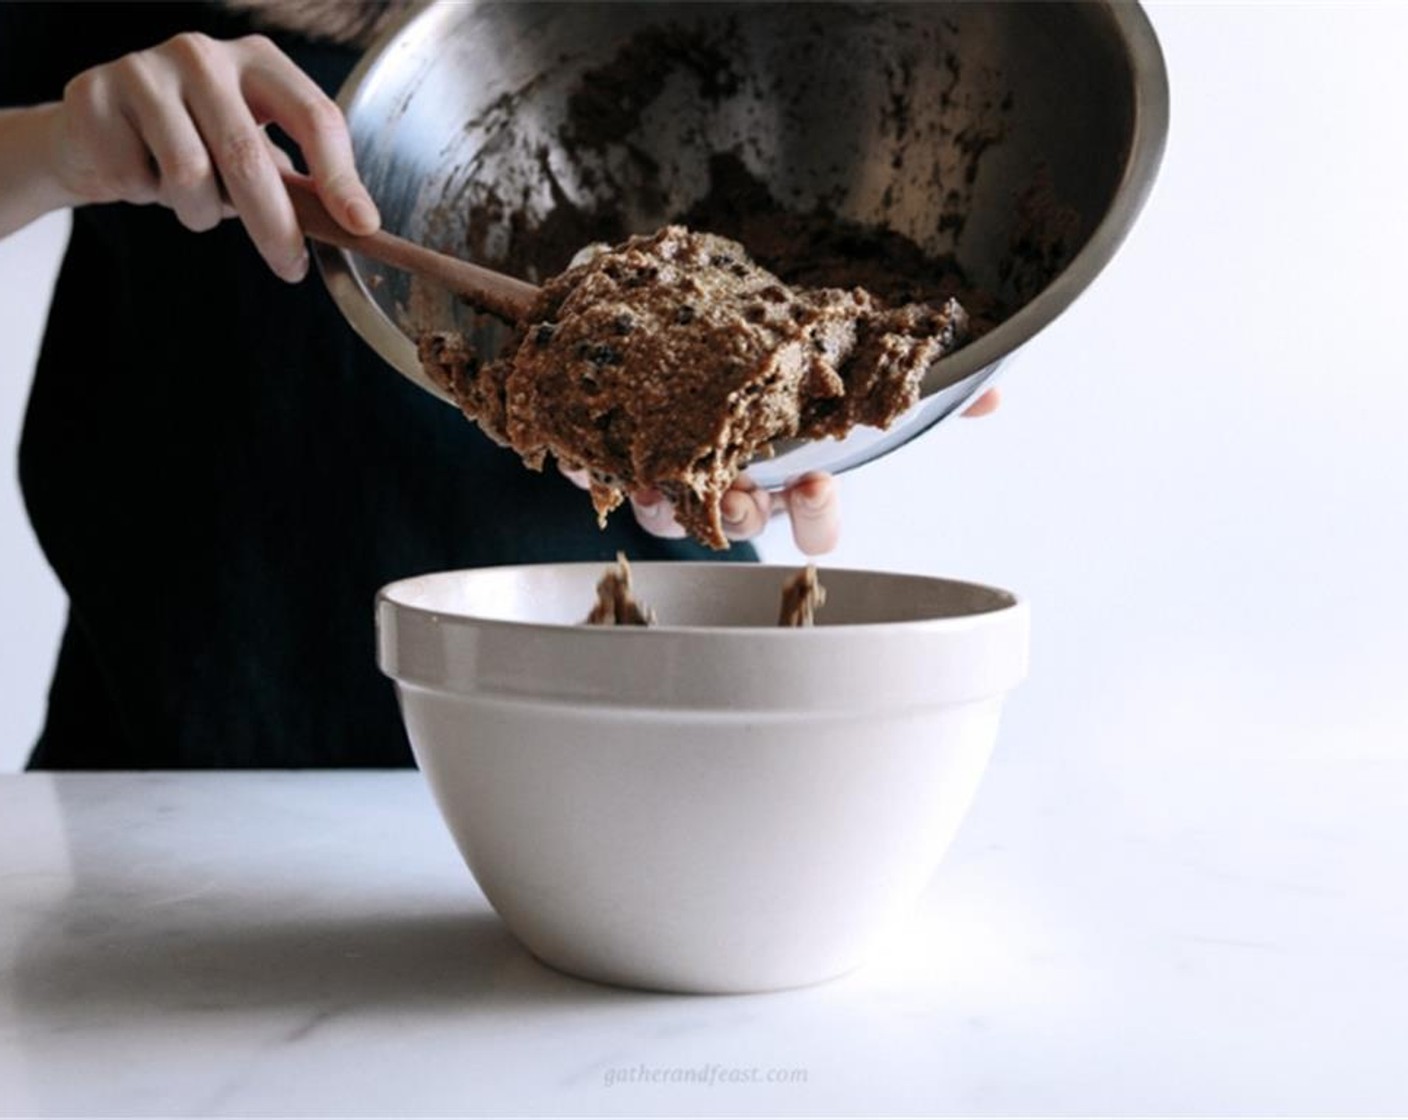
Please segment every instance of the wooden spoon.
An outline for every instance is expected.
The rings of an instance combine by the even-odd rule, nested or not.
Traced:
[[[350,233],[329,214],[318,196],[311,180],[304,176],[285,172],[283,177],[297,217],[306,236],[326,244],[351,251],[435,281],[459,295],[476,308],[512,324],[526,320],[530,307],[542,289],[530,283],[438,252],[383,231],[363,236]]]

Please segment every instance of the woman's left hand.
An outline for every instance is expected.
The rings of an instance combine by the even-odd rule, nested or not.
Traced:
[[[794,540],[799,550],[809,555],[818,555],[834,550],[839,536],[839,502],[835,480],[828,474],[813,472],[792,481],[784,490],[772,492],[757,486],[745,475],[739,477],[723,498],[720,507],[725,535],[732,541],[746,541],[760,534],[774,515],[785,512],[790,519]],[[672,504],[656,491],[648,490],[631,494],[630,503],[636,519],[645,530],[658,537],[675,539],[686,535],[675,519]]]
[[[835,479],[828,474],[813,471],[793,481],[782,491],[770,492],[757,486],[745,475],[738,478],[722,500],[721,509],[726,537],[734,541],[748,540],[760,534],[774,515],[785,512],[790,519],[794,543],[806,555],[819,555],[832,551],[838,542],[840,529],[839,499]],[[672,504],[655,490],[634,493],[629,500],[636,519],[646,531],[661,538],[678,539],[687,535],[675,519]],[[964,416],[979,417],[995,411],[999,404],[998,390],[989,390],[965,410]],[[583,489],[588,485],[586,472],[563,472]]]

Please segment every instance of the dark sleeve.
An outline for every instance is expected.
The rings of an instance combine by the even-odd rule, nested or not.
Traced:
[[[0,2],[0,109],[39,103],[56,97],[53,86],[56,75],[60,72],[60,40],[56,33],[60,15],[64,9],[62,5],[26,2]],[[58,82],[58,92],[62,91],[63,82]]]
[[[202,31],[223,39],[249,31],[248,22],[225,12],[216,4],[177,2],[122,3],[101,1],[84,3],[53,0],[0,0],[0,107],[26,106],[59,99],[67,82],[82,71],[134,51],[154,46],[182,31]]]

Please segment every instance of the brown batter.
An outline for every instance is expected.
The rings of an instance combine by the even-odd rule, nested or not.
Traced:
[[[931,255],[904,234],[879,226],[867,226],[825,209],[800,211],[781,204],[735,152],[717,152],[710,157],[709,188],[705,195],[673,220],[692,229],[707,230],[743,243],[754,259],[791,285],[805,288],[860,287],[891,304],[926,303],[941,307],[949,298],[955,298],[969,315],[969,342],[984,335],[1011,313],[991,293],[972,283],[953,255]]]
[[[605,572],[597,584],[597,599],[585,622],[590,625],[649,626],[654,624],[656,618],[652,609],[636,601],[633,592],[630,567],[625,555],[618,551],[616,564]]]
[[[653,609],[635,600],[629,564],[624,554],[618,552],[615,565],[607,569],[597,584],[597,600],[585,621],[588,625],[649,626],[656,624]],[[784,583],[778,625],[785,628],[814,626],[815,612],[826,602],[826,590],[819,583],[816,566],[809,564]]]
[[[779,627],[809,627],[814,625],[816,611],[826,603],[826,589],[819,583],[816,565],[809,564],[784,583],[779,618]]]
[[[460,336],[431,333],[421,340],[421,359],[428,371],[494,439],[516,449],[530,467],[540,470],[549,452],[568,468],[589,471],[593,501],[602,520],[630,491],[655,487],[673,502],[680,525],[707,545],[726,548],[718,503],[744,466],[777,439],[842,436],[858,423],[884,427],[918,400],[919,382],[930,364],[965,341],[968,317],[958,303],[887,305],[862,289],[793,289],[751,260],[738,242],[669,225],[653,235],[635,237],[548,281],[529,316],[496,360],[482,365]]]

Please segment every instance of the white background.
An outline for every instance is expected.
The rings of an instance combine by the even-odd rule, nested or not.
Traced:
[[[831,563],[966,576],[1010,587],[1031,599],[1034,615],[1033,676],[1013,698],[999,751],[1010,758],[1074,751],[1095,765],[1170,758],[1207,766],[1229,757],[1408,757],[1408,274],[1407,7],[1396,5],[1154,5],[1150,8],[1169,61],[1174,116],[1162,174],[1149,205],[1123,251],[1078,304],[1025,350],[1005,379],[1006,404],[995,418],[957,423],[844,480],[846,537]],[[38,730],[64,604],[24,519],[12,468],[24,398],[66,219],[55,215],[0,244],[0,438],[10,465],[0,495],[0,769],[19,768]],[[792,558],[784,530],[765,539],[769,559]]]

